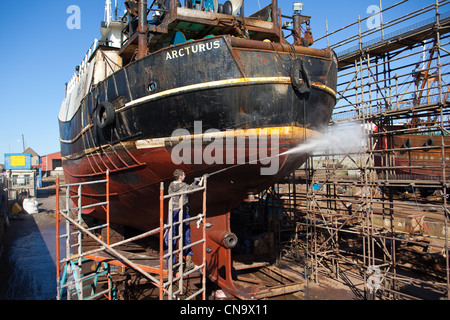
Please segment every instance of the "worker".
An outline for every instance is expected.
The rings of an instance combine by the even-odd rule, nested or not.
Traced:
[[[175,180],[170,184],[168,189],[169,195],[187,191],[203,186],[203,177],[199,182],[196,181],[190,185],[184,182],[185,176],[184,170],[176,169],[173,174]],[[183,215],[181,219],[185,220],[190,218],[189,213],[189,206],[188,195],[180,195],[172,197],[172,211],[173,223],[179,222],[179,215],[181,207]],[[186,271],[192,270],[195,266],[192,260],[193,251],[190,247],[182,251],[186,264]],[[190,222],[183,222],[183,246],[187,246],[191,244],[191,235]],[[172,235],[175,239],[178,236],[179,224],[173,227]],[[174,265],[177,257],[173,255],[172,260]],[[166,245],[168,246],[168,235],[166,235],[165,240]],[[176,239],[172,241],[174,248],[177,242]]]

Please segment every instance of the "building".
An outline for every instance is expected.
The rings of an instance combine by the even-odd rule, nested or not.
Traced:
[[[48,175],[55,171],[62,172],[62,163],[61,154],[60,152],[56,152],[48,155],[42,156],[40,160],[40,167],[42,170],[42,172],[44,172]]]
[[[5,170],[6,184],[8,191],[8,199],[13,200],[18,199],[19,195],[24,194],[28,197],[35,197],[37,192],[36,177],[36,170],[32,166],[32,162],[33,154],[5,154]]]
[[[30,154],[31,156],[31,166],[34,167],[39,167],[40,155],[36,153],[33,149],[29,147],[22,153],[25,154]]]

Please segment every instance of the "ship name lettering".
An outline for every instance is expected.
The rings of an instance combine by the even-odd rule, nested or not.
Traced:
[[[189,56],[191,54],[196,54],[202,52],[210,51],[212,50],[219,49],[220,47],[220,41],[218,40],[214,40],[216,41],[212,41],[205,43],[195,44],[187,47],[181,48],[177,50],[173,50],[166,53],[166,61],[169,60],[177,59],[185,56]]]

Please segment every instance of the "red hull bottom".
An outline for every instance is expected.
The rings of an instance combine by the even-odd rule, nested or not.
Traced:
[[[445,164],[444,160],[448,161],[450,158],[450,153],[447,148],[443,154],[441,145],[448,145],[450,141],[449,137],[444,137],[427,134],[404,134],[402,135],[395,135],[391,137],[382,136],[374,149],[381,151],[393,149],[396,151],[386,151],[385,153],[375,154],[375,166],[378,167],[377,171],[381,177],[385,177],[401,180],[443,180],[444,172],[447,180],[450,176],[449,169]],[[396,173],[393,177],[391,173]]]
[[[282,154],[302,142],[304,137],[308,137],[315,132],[301,130],[300,139],[290,131],[288,139],[281,137],[279,145],[270,147],[268,154],[281,154],[277,159],[278,169],[274,175],[261,175],[261,168],[268,167],[267,163],[244,164],[230,165],[185,164],[177,165],[173,163],[170,150],[164,147],[136,149],[118,154],[125,161],[128,152],[128,165],[132,157],[135,164],[110,171],[110,224],[121,225],[144,231],[148,231],[160,227],[160,187],[163,182],[167,195],[167,187],[173,179],[172,174],[175,169],[180,168],[186,172],[185,182],[190,183],[196,178],[208,174],[206,202],[207,214],[206,223],[211,226],[207,229],[207,276],[228,292],[243,298],[247,296],[245,292],[241,292],[234,286],[231,276],[231,248],[227,248],[216,239],[214,234],[232,234],[229,219],[229,212],[246,198],[249,192],[257,193],[266,189],[295,170],[306,161],[307,155],[298,153]],[[92,174],[94,160],[97,164],[100,160],[93,157],[85,157],[81,160],[66,162],[65,170],[67,184],[98,180],[105,177],[101,174]],[[106,192],[101,186],[83,186],[83,205],[99,202]],[[201,193],[196,193],[190,197],[190,214],[192,218],[202,212],[203,202]],[[196,223],[191,223],[192,243],[201,239],[201,229],[197,229]],[[83,212],[103,221],[106,214],[101,210]],[[193,260],[199,266],[202,262],[199,246],[193,248],[194,253]],[[164,221],[167,221],[167,201],[164,205]],[[247,148],[247,156],[260,151]],[[113,162],[111,153],[108,161]],[[105,164],[107,159],[101,159]]]

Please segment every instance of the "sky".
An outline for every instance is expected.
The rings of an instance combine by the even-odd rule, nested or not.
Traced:
[[[59,136],[58,115],[61,103],[65,95],[65,83],[69,81],[95,38],[100,39],[100,24],[104,17],[105,0],[80,0],[36,1],[24,0],[19,7],[10,8],[0,21],[0,27],[4,34],[0,56],[1,75],[0,80],[0,158],[2,164],[4,153],[22,153],[24,143],[26,148],[30,147],[41,156],[60,151]],[[380,6],[380,0],[342,0],[338,1],[330,0],[313,1],[305,0],[302,13],[312,17],[311,26],[313,34],[316,39],[325,34],[327,21],[329,31],[336,30],[370,14],[370,6]],[[411,12],[414,7],[420,8],[427,4],[432,4],[435,0],[410,0],[407,4],[403,4],[393,11],[392,15],[401,15],[404,11]],[[249,15],[268,5],[271,0],[245,0],[245,14]],[[293,15],[293,0],[279,0],[279,5],[284,15]],[[74,12],[70,6],[77,6],[80,10],[79,28],[70,28]],[[386,8],[401,1],[399,0],[382,0],[382,7]],[[118,0],[119,14],[125,9],[123,1]],[[325,39],[312,47],[326,47]],[[367,31],[367,25],[362,25]],[[223,4],[225,0],[218,0]]]

